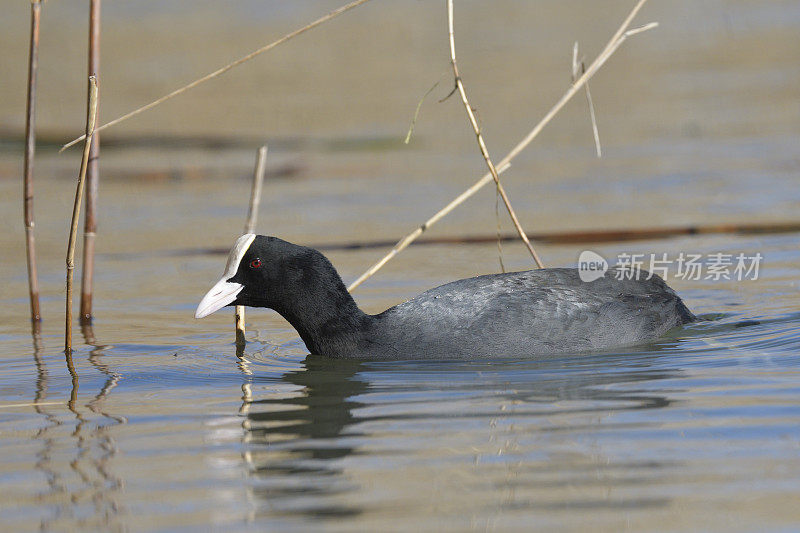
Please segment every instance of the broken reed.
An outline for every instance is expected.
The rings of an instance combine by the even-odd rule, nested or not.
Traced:
[[[265,145],[258,149],[256,164],[253,177],[247,220],[244,229],[244,233],[254,233],[257,219],[260,202],[261,192],[265,172],[267,152],[267,146]],[[234,315],[236,345],[241,348],[246,344],[245,333],[245,307],[236,305]]]
[[[99,135],[94,133],[90,147],[86,179],[86,209],[84,223],[84,240],[81,282],[80,323],[83,327],[92,323],[92,303],[95,241],[97,228],[96,215],[99,175]],[[89,29],[88,75],[98,77],[99,73],[100,49],[100,16],[101,0],[90,0]]]
[[[591,121],[596,152],[598,158],[602,158],[602,149],[599,134],[599,130],[597,124],[596,115],[588,82],[586,82],[584,86],[587,103]],[[579,76],[586,72],[585,64],[582,58],[579,60],[578,56],[579,52],[579,44],[577,40],[573,45],[572,66],[572,82],[575,83]]]
[[[66,303],[65,332],[65,351],[69,356],[72,351],[72,292],[75,250],[80,212],[81,200],[83,195],[91,143],[95,129],[98,101],[98,91],[97,80],[95,76],[89,76],[88,80],[89,86],[85,140],[75,197],[71,222],[66,261]]]
[[[33,200],[33,170],[36,139],[35,127],[36,95],[38,64],[38,56],[41,10],[41,1],[31,1],[31,18],[29,51],[25,139],[23,188],[23,212],[25,228],[27,268],[29,286],[30,308],[34,338],[40,331],[41,318],[38,279],[35,248]]]
[[[601,52],[585,71],[565,92],[559,100],[545,115],[539,122],[496,166],[497,175],[501,174],[510,167],[511,161],[533,141],[543,129],[566,104],[605,63],[615,52],[628,37],[656,27],[658,23],[650,23],[638,28],[627,30],[633,19],[647,0],[639,0],[618,29]],[[486,174],[421,225],[399,240],[392,249],[347,287],[351,293],[367,279],[376,273],[379,269],[413,242],[429,228],[494,179],[492,172]]]
[[[528,249],[538,268],[543,268],[543,264],[522,227],[506,193],[499,179],[498,173],[490,157],[475,116],[467,97],[463,82],[458,70],[455,50],[454,31],[454,14],[453,0],[447,0],[448,24],[448,30],[450,50],[450,56],[456,87],[460,95],[471,125],[475,133],[479,148],[495,183],[498,193],[502,199],[516,230]]]

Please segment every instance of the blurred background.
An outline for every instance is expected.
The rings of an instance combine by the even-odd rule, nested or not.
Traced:
[[[142,227],[114,214],[136,203],[153,211],[150,223],[163,226],[161,236],[181,239],[184,246],[228,242],[244,213],[255,147],[268,141],[274,184],[266,188],[261,231],[314,242],[371,236],[400,237],[485,172],[459,99],[436,103],[451,90],[444,7],[435,2],[373,1],[104,134],[99,250],[132,245]],[[605,158],[595,158],[585,97],[577,96],[503,177],[527,231],[605,227],[625,227],[785,218],[796,212],[800,97],[797,26],[800,10],[794,2],[708,1],[648,2],[636,23],[658,21],[661,27],[628,40],[591,83]],[[462,72],[492,156],[498,160],[539,120],[569,85],[572,45],[577,40],[590,63],[627,13],[630,1],[464,2],[456,8],[457,44]],[[334,2],[213,2],[143,1],[103,5],[100,114],[104,123],[269,42],[338,5]],[[79,163],[79,147],[57,156],[55,147],[81,133],[85,116],[87,17],[84,2],[62,1],[45,5],[42,19],[38,112],[39,148],[35,174],[41,192],[36,203],[42,249],[63,244],[73,182]],[[27,3],[7,2],[0,26],[2,82],[0,89],[1,180],[12,190],[20,173],[27,55]],[[491,187],[443,222],[436,232],[495,231],[493,191]],[[179,228],[160,201],[167,186],[214,192],[215,206],[195,206],[204,223],[183,217]],[[20,207],[10,201],[3,221],[8,247],[21,236]],[[424,103],[411,144],[401,144],[420,98],[439,79],[441,83]],[[118,193],[125,194],[125,206],[114,201]]]

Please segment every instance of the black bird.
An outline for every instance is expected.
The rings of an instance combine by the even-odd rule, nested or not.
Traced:
[[[577,269],[555,268],[479,276],[442,285],[376,315],[369,315],[359,309],[332,265],[320,252],[273,237],[245,234],[238,239],[230,253],[223,277],[202,299],[194,316],[202,318],[225,306],[236,305],[271,308],[283,316],[297,330],[310,353],[339,358],[372,359],[463,359],[487,357],[529,358],[550,354],[594,351],[645,343],[656,339],[672,328],[696,319],[677,295],[662,279],[642,271],[633,279],[618,279],[611,274],[589,282],[581,281]]]

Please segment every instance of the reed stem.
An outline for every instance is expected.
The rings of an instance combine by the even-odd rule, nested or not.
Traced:
[[[602,158],[602,148],[600,140],[595,110],[588,81],[584,86],[590,117],[595,145],[596,153],[598,158]],[[583,60],[578,58],[579,50],[579,44],[577,40],[573,45],[572,66],[572,82],[574,83],[581,74],[585,72],[585,64]]]
[[[41,319],[38,278],[36,260],[34,228],[35,224],[33,206],[34,195],[33,188],[33,172],[36,143],[35,121],[36,109],[36,97],[41,9],[41,1],[35,0],[31,2],[31,22],[29,52],[26,115],[26,136],[24,156],[23,195],[23,212],[25,228],[27,267],[28,276],[31,319],[34,337],[39,335],[41,327]]]
[[[448,24],[450,51],[451,62],[456,86],[460,95],[471,125],[475,133],[479,148],[496,185],[497,191],[502,199],[516,230],[528,249],[538,268],[543,268],[543,263],[532,245],[520,223],[505,191],[499,179],[498,173],[491,159],[484,141],[476,118],[467,97],[461,77],[458,70],[455,50],[454,31],[454,15],[453,0],[447,0]]]
[[[71,365],[72,341],[72,292],[74,265],[74,258],[81,204],[84,189],[91,143],[95,129],[98,101],[98,91],[97,80],[95,76],[89,76],[89,93],[87,110],[86,133],[83,153],[76,190],[70,229],[66,261],[66,307],[65,330],[65,352],[68,357],[68,365]]]
[[[244,229],[244,233],[254,233],[257,219],[260,202],[262,186],[266,167],[266,161],[268,149],[264,144],[258,151],[251,189],[250,201],[247,219]],[[245,307],[236,305],[235,308],[235,334],[237,347],[242,347],[246,344],[245,333]]]
[[[97,230],[96,211],[99,177],[99,135],[95,132],[90,147],[89,158],[86,179],[86,209],[84,223],[84,240],[81,284],[80,323],[83,327],[92,323],[92,309],[95,239]],[[100,57],[100,20],[101,0],[90,0],[88,70],[90,76],[99,77]]]

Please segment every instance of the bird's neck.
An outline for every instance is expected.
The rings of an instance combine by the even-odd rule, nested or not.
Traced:
[[[363,339],[372,317],[360,310],[334,269],[320,277],[312,276],[305,279],[300,291],[294,294],[291,300],[285,300],[275,308],[297,331],[311,353],[334,357],[347,355],[355,351]]]

